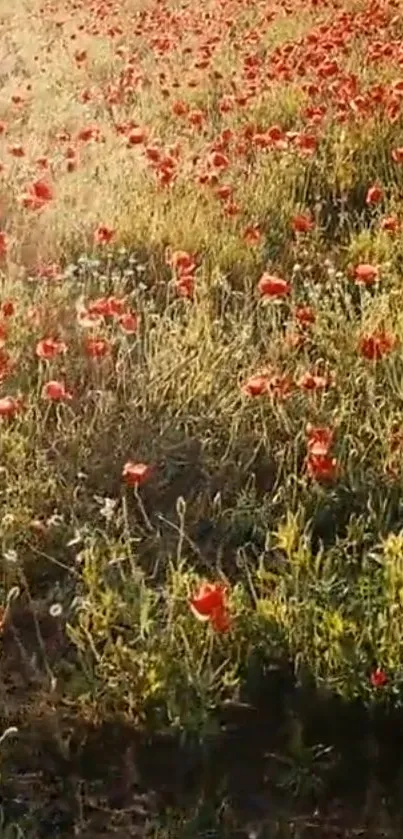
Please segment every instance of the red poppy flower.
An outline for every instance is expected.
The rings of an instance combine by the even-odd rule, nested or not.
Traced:
[[[224,206],[224,212],[225,216],[230,217],[234,217],[240,213],[241,212],[241,208],[239,204],[237,202],[233,201],[227,201],[225,205]]]
[[[212,187],[216,186],[218,183],[218,175],[211,172],[203,172],[198,175],[196,180],[199,185],[204,186],[206,185]]]
[[[189,603],[199,619],[204,620],[208,620],[213,612],[224,607],[225,603],[226,586],[221,583],[203,583],[200,588],[197,594],[190,599]]]
[[[1,305],[1,311],[2,315],[6,318],[8,318],[12,317],[15,313],[15,305],[13,301],[11,300],[5,300]]]
[[[105,225],[99,225],[94,233],[94,243],[99,244],[105,245],[110,243],[114,237],[115,231]]]
[[[310,217],[306,214],[297,214],[292,218],[291,222],[291,226],[294,232],[301,233],[306,233],[310,231],[315,227],[314,223]]]
[[[229,160],[227,156],[223,153],[219,151],[213,151],[210,155],[208,161],[210,165],[217,169],[226,169],[229,165]]]
[[[393,149],[391,154],[394,161],[394,162],[399,163],[399,164],[403,162],[403,147],[398,147],[394,149]]]
[[[42,397],[52,401],[67,401],[72,399],[72,395],[66,388],[64,383],[60,381],[52,380],[44,385],[42,389]]]
[[[256,245],[260,243],[262,238],[262,233],[257,225],[250,225],[245,228],[243,232],[242,237],[245,242],[250,245]]]
[[[377,330],[371,334],[362,336],[359,342],[359,351],[363,357],[369,360],[379,360],[393,350],[396,345],[396,339],[393,335],[382,330]]]
[[[384,195],[383,189],[379,185],[374,185],[368,189],[366,197],[366,201],[367,205],[379,203],[383,199]]]
[[[137,331],[138,325],[138,318],[136,314],[131,312],[126,313],[121,315],[118,321],[120,327],[123,332],[128,335],[133,334]]]
[[[101,338],[89,337],[85,339],[84,345],[85,351],[88,356],[93,359],[100,359],[106,356],[109,352],[111,348],[110,343],[107,339]]]
[[[11,396],[5,396],[0,398],[0,417],[13,417],[21,410],[22,404],[21,400],[15,398]]]
[[[333,441],[334,432],[332,428],[328,427],[315,427],[310,424],[309,423],[306,429],[307,437],[307,447],[310,455],[319,456],[326,456],[328,453]]]
[[[324,375],[313,373],[311,371],[307,371],[301,375],[297,381],[297,386],[303,390],[312,391],[323,389],[329,386],[332,382],[331,377]]]
[[[316,150],[318,143],[317,139],[314,135],[301,133],[296,136],[295,141],[298,148],[303,155],[309,156],[313,155]]]
[[[393,233],[397,233],[400,227],[400,223],[398,219],[394,216],[388,216],[381,220],[380,225],[381,230],[388,232]]]
[[[205,621],[210,621],[214,631],[223,632],[228,631],[230,624],[226,597],[227,587],[221,583],[203,583],[200,587],[199,591],[188,601],[192,612],[198,620]]]
[[[380,688],[385,686],[388,682],[388,678],[385,672],[382,668],[378,667],[371,672],[370,679],[371,686],[375,688]]]
[[[125,311],[127,307],[127,302],[125,297],[117,297],[113,295],[106,299],[107,311],[106,313],[112,317],[119,317],[125,314]]]
[[[272,142],[277,142],[283,139],[284,139],[285,135],[283,130],[277,125],[273,125],[266,131],[267,135]]]
[[[162,153],[160,149],[156,146],[147,146],[144,151],[145,156],[151,161],[154,163],[158,163],[160,159]]]
[[[233,188],[231,186],[227,185],[222,185],[218,187],[217,187],[214,194],[221,200],[226,200],[231,196],[233,192]]]
[[[139,126],[132,129],[128,135],[128,146],[141,145],[146,141],[147,137],[147,133],[145,129]]]
[[[38,180],[33,182],[30,188],[32,192],[38,200],[43,202],[47,202],[53,199],[53,191],[50,185],[46,181]]]
[[[260,132],[256,132],[252,138],[253,145],[259,149],[263,150],[269,148],[272,142],[270,138],[267,133]]]
[[[8,147],[8,151],[12,156],[17,158],[21,158],[25,156],[25,151],[22,145],[21,144],[17,144]]]
[[[266,272],[262,276],[258,284],[258,288],[259,294],[263,297],[282,297],[287,295],[290,293],[291,287],[287,281],[281,278]]]
[[[193,299],[195,287],[195,277],[191,274],[184,274],[177,278],[174,285],[176,293],[181,297]]]
[[[184,116],[188,113],[189,109],[189,106],[184,102],[180,100],[177,100],[172,103],[171,110],[174,115],[179,117]]]
[[[175,251],[167,254],[167,261],[170,266],[174,270],[181,274],[192,274],[196,267],[196,263],[194,257],[186,251]]]
[[[316,315],[313,308],[308,306],[300,306],[295,309],[294,316],[296,321],[302,326],[308,326],[314,324],[316,319]]]
[[[37,357],[46,360],[50,360],[61,354],[65,353],[67,350],[67,345],[62,341],[55,339],[51,338],[47,338],[39,341],[36,346],[35,353]]]
[[[378,271],[377,267],[367,263],[360,263],[355,267],[354,271],[354,275],[356,284],[367,286],[373,285],[377,281],[378,277]]]
[[[152,466],[142,463],[136,463],[128,460],[124,466],[122,472],[122,477],[126,484],[131,487],[137,487],[143,484],[147,480],[148,480],[153,470]]]
[[[109,297],[102,297],[88,302],[86,309],[87,314],[99,317],[112,317],[124,315],[126,307],[126,298],[118,298],[114,296]]]
[[[241,389],[243,393],[249,396],[254,397],[269,393],[268,392],[269,388],[269,376],[262,374],[257,374],[252,376],[242,385]]]
[[[336,476],[337,472],[337,463],[336,458],[329,457],[327,454],[319,454],[309,453],[306,462],[306,466],[308,474],[310,477],[316,480],[325,482],[333,480]]]
[[[211,625],[215,632],[219,633],[223,633],[227,632],[230,628],[230,617],[227,609],[222,608],[217,610],[212,613],[210,621]]]
[[[42,210],[46,205],[46,203],[53,199],[53,192],[49,184],[42,180],[38,180],[31,184],[26,192],[22,194],[20,201],[23,207],[34,210]]]
[[[268,391],[271,396],[276,399],[285,399],[290,396],[293,388],[293,383],[291,378],[286,374],[283,375],[275,374],[268,379]]]
[[[98,126],[91,125],[82,128],[77,135],[77,139],[82,142],[87,142],[93,139],[96,141],[100,141],[102,137],[100,130]]]

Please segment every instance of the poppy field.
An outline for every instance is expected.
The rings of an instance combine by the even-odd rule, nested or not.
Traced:
[[[49,743],[67,764],[91,732],[118,725],[135,736],[175,738],[182,748],[205,748],[228,728],[228,720],[259,711],[261,723],[282,736],[270,749],[288,756],[270,775],[293,796],[315,795],[330,732],[316,731],[307,709],[327,705],[336,721],[353,708],[368,721],[400,719],[403,680],[403,6],[398,0],[17,0],[0,0],[0,563],[2,774],[6,787],[4,815],[29,830],[26,802],[14,813],[16,766],[27,765],[27,743]],[[239,835],[221,812],[223,836]],[[311,833],[290,832],[294,839],[320,835],[314,824]],[[342,758],[330,744],[333,773]],[[80,804],[82,831],[88,813]]]

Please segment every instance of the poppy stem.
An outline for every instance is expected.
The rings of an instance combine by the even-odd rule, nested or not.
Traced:
[[[148,515],[146,511],[142,500],[137,485],[134,489],[134,493],[141,516],[148,531],[152,533],[155,531],[151,523]]]

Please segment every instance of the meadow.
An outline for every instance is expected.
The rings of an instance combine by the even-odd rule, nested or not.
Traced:
[[[127,0],[0,0],[0,717],[1,839],[132,836],[166,839],[241,837],[298,839],[400,836],[403,821],[398,792],[401,786],[403,657],[403,6],[398,0]]]

